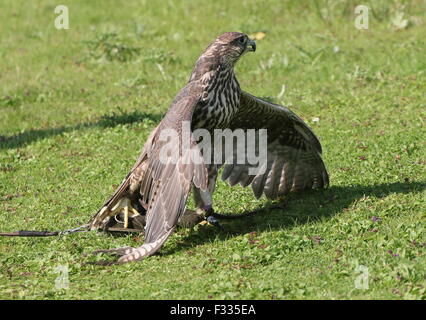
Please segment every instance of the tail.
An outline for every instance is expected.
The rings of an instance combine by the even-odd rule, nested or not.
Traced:
[[[159,250],[164,243],[173,232],[175,228],[172,228],[156,240],[150,243],[144,243],[141,247],[129,250],[125,252],[126,254],[121,257],[117,262],[119,264],[124,263],[141,260],[147,257],[152,255]]]

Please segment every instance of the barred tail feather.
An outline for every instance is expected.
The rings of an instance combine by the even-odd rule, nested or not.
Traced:
[[[155,241],[150,243],[144,243],[141,247],[126,251],[127,254],[121,257],[118,261],[119,264],[124,263],[141,260],[146,257],[153,255],[154,253],[158,251],[174,230],[172,227],[168,232],[164,234]]]

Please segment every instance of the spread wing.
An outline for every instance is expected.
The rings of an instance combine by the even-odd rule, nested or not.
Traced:
[[[139,260],[156,252],[171,234],[184,211],[188,195],[192,184],[205,191],[207,187],[207,171],[200,152],[196,143],[192,138],[191,134],[183,135],[184,126],[191,122],[193,111],[198,102],[198,94],[193,90],[184,88],[162,121],[148,139],[135,165],[113,195],[92,219],[90,223],[90,229],[101,229],[109,219],[122,200],[132,199],[136,196],[146,211],[145,244],[140,248],[132,250],[132,254],[127,256],[125,261]],[[188,141],[184,142],[185,136]]]
[[[273,199],[291,192],[306,189],[327,187],[329,183],[329,177],[321,156],[322,150],[319,140],[308,126],[294,113],[287,108],[261,99],[244,92],[241,93],[239,110],[233,118],[230,126],[231,130],[240,129],[267,129],[267,149],[265,162],[266,168],[263,173],[255,174],[250,174],[249,169],[256,166],[247,162],[240,164],[226,164],[222,174],[222,180],[227,180],[231,186],[239,183],[244,187],[251,184],[254,193],[257,198],[264,193],[266,197]],[[256,139],[256,152],[258,152],[259,139]],[[234,157],[236,152],[234,147]]]
[[[189,124],[192,116],[192,112],[186,115],[171,112],[167,115],[159,129],[159,136],[165,128],[168,132],[177,133],[177,141],[172,139],[165,141],[157,140],[148,154],[148,161],[146,170],[140,180],[140,192],[146,200],[147,216],[145,231],[145,243],[152,243],[170,233],[177,223],[184,211],[187,199],[190,189],[192,183],[203,190],[207,189],[207,171],[203,161],[202,156],[195,141],[189,135],[188,148],[183,147],[179,141],[183,142],[182,127],[185,122]],[[191,99],[185,99],[180,102],[183,106],[192,103]]]

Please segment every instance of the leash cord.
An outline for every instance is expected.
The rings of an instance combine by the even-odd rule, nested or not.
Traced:
[[[30,237],[40,237],[57,236],[69,234],[77,232],[85,232],[89,231],[88,226],[89,228],[89,224],[87,224],[74,228],[68,229],[60,231],[41,231],[23,230],[14,232],[6,233],[0,233],[0,236],[9,236]]]

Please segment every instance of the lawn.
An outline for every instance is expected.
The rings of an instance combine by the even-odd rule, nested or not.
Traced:
[[[158,254],[140,262],[116,266],[100,266],[91,263],[102,258],[90,255],[93,250],[141,244],[144,237],[132,235],[121,237],[94,232],[80,233],[50,238],[0,238],[0,299],[425,299],[426,129],[426,3],[422,1],[362,1],[368,8],[368,29],[361,30],[355,27],[357,1],[128,1],[44,1],[2,0],[0,9],[0,231],[68,229],[85,223],[111,194],[132,166],[147,136],[161,119],[176,94],[187,82],[194,63],[206,46],[218,35],[226,31],[240,31],[257,37],[257,52],[244,57],[237,66],[236,71],[241,87],[250,93],[290,107],[312,127],[322,142],[324,160],[330,174],[329,189],[293,194],[280,201],[281,209],[264,210],[255,216],[236,221],[223,221],[223,230],[204,225],[176,231]],[[231,188],[220,181],[214,200],[217,212],[231,214],[268,206],[272,203],[264,198],[255,201],[250,189]],[[56,30],[54,9],[59,3],[69,7],[69,29]],[[61,267],[68,270],[69,288],[56,289]]]

